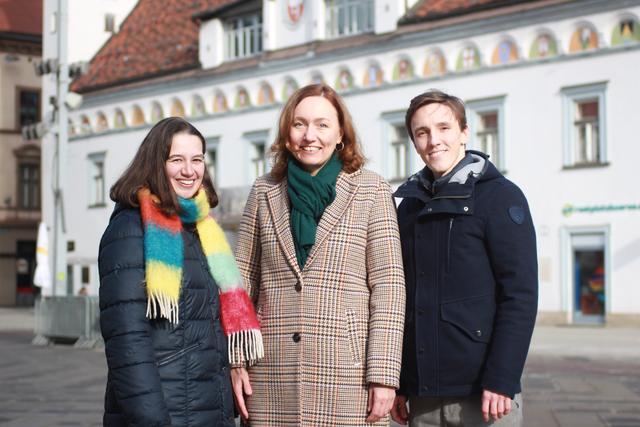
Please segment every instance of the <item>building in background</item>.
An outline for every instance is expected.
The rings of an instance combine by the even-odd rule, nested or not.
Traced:
[[[21,127],[39,122],[41,117],[41,82],[34,69],[34,64],[40,59],[42,50],[42,0],[25,0],[0,2],[0,157],[2,163],[0,173],[0,306],[33,304],[35,289],[32,285],[32,279],[35,268],[35,257],[37,230],[41,215],[41,177],[40,140],[22,137]]]
[[[471,136],[469,147],[488,153],[499,168],[526,192],[537,228],[540,274],[540,321],[559,323],[640,322],[640,200],[631,176],[640,153],[633,118],[640,92],[636,77],[640,56],[640,0],[605,2],[593,0],[466,1],[338,0],[327,1],[279,0],[215,1],[168,0],[161,11],[153,0],[140,0],[116,34],[93,57],[88,73],[74,82],[73,89],[84,94],[84,106],[71,114],[68,166],[74,177],[66,182],[68,230],[70,287],[74,292],[87,279],[94,294],[97,289],[97,245],[113,207],[107,190],[125,168],[148,129],[163,116],[183,116],[193,122],[207,138],[209,168],[222,195],[218,215],[231,235],[241,213],[247,190],[255,178],[269,170],[268,148],[275,136],[277,118],[284,102],[297,87],[323,80],[343,94],[354,119],[370,167],[397,185],[422,166],[404,129],[404,111],[412,97],[429,88],[440,88],[466,100]],[[45,196],[45,218],[51,214],[51,205]]]

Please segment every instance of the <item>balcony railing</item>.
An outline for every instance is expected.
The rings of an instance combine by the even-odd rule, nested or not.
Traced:
[[[28,209],[13,207],[0,207],[0,223],[18,223],[22,224],[29,223],[38,223],[41,218],[41,212],[39,208],[35,209]]]
[[[336,38],[342,36],[354,35],[373,31],[374,27],[374,0],[326,0],[326,34],[327,38]]]

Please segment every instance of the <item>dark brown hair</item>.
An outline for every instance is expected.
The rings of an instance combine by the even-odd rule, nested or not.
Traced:
[[[204,137],[192,124],[179,117],[168,117],[155,124],[144,139],[130,164],[110,190],[110,199],[127,207],[139,207],[137,193],[140,188],[147,187],[159,200],[159,208],[168,215],[172,215],[180,211],[177,196],[166,175],[165,165],[170,153],[174,135],[183,133],[196,136],[202,141],[202,152],[205,153],[206,145]],[[202,185],[207,191],[210,207],[215,207],[219,201],[207,168],[205,168]]]
[[[286,174],[288,161],[291,155],[286,146],[293,121],[295,109],[303,99],[312,96],[321,96],[328,100],[336,110],[340,127],[343,133],[342,140],[345,147],[337,152],[343,164],[343,170],[348,173],[354,172],[364,165],[365,159],[359,144],[350,114],[340,96],[329,86],[325,84],[312,84],[301,88],[294,92],[285,105],[280,115],[278,133],[275,141],[271,147],[271,154],[273,158],[273,167],[270,174],[278,180],[282,180]]]
[[[406,112],[405,119],[405,125],[409,135],[414,142],[414,138],[411,127],[411,120],[417,110],[424,106],[434,103],[442,104],[449,107],[453,113],[460,127],[460,130],[464,130],[467,126],[467,122],[464,102],[460,99],[436,89],[431,89],[415,97],[411,100],[410,105]]]

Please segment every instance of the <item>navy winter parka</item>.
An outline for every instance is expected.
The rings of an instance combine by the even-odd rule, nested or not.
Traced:
[[[187,225],[182,233],[184,241],[184,260],[182,286],[179,304],[179,323],[171,326],[166,320],[151,320],[146,317],[147,298],[145,290],[145,272],[142,223],[139,210],[123,208],[117,205],[100,243],[99,256],[100,288],[100,324],[104,340],[108,371],[105,401],[104,426],[233,426],[233,404],[228,366],[227,343],[220,324],[218,289],[211,275],[195,229]]]
[[[513,397],[520,389],[520,379],[528,350],[537,312],[537,262],[535,233],[526,198],[518,187],[504,177],[483,153],[468,151],[463,166],[451,172],[448,182],[434,189],[426,169],[412,177],[393,194],[403,199],[398,208],[398,219],[402,244],[407,296],[403,359],[399,394],[407,396],[462,396],[478,393],[485,389]]]

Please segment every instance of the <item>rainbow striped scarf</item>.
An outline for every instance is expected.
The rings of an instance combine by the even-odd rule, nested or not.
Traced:
[[[233,365],[246,363],[250,365],[262,358],[264,353],[260,328],[253,306],[244,288],[241,276],[228,243],[221,228],[209,214],[210,208],[206,192],[203,188],[191,199],[178,198],[181,209],[180,215],[166,216],[157,206],[158,199],[150,193],[149,189],[145,188],[138,191],[138,197],[144,230],[144,243],[147,299],[147,318],[165,318],[174,324],[178,323],[184,252],[182,234],[182,223],[195,223],[203,251],[207,259],[210,272],[219,289],[221,319],[223,330],[228,339],[229,362]]]

